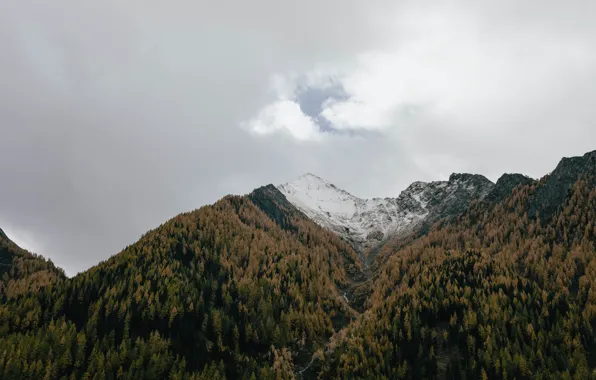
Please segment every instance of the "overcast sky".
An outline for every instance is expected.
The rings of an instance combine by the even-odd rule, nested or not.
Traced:
[[[263,184],[287,182],[305,172],[312,172],[359,196],[397,196],[410,182],[446,179],[452,171],[482,173],[494,181],[504,172],[520,172],[537,178],[551,171],[561,157],[579,155],[596,148],[596,1],[473,1],[317,0],[188,1],[106,0],[93,2],[76,0],[40,1],[0,1],[0,228],[25,248],[50,257],[71,276],[111,256],[172,216],[211,203],[229,193],[244,194]]]

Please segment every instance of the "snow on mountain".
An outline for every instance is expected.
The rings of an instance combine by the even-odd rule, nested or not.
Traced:
[[[337,233],[347,240],[352,242],[357,248],[368,249],[374,247],[387,238],[393,236],[406,236],[424,223],[431,223],[444,216],[463,211],[472,199],[482,199],[492,188],[493,184],[483,176],[464,174],[453,174],[448,181],[424,182],[414,182],[396,198],[381,198],[365,199],[359,198],[315,175],[308,173],[291,182],[278,186],[278,188],[290,202],[318,224]]]

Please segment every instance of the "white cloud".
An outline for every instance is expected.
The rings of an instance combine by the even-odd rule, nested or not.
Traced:
[[[557,28],[544,28],[543,24],[531,24],[522,28],[495,28],[475,9],[452,7],[440,7],[433,9],[423,6],[404,9],[395,19],[394,44],[381,50],[364,51],[351,60],[319,66],[301,75],[305,78],[300,82],[296,73],[287,76],[286,81],[276,76],[276,82],[285,84],[284,91],[278,91],[280,99],[296,100],[292,97],[297,86],[323,87],[329,83],[339,82],[347,94],[346,99],[330,99],[324,103],[321,114],[336,130],[384,130],[388,128],[408,128],[415,117],[432,115],[447,128],[453,128],[459,131],[483,129],[492,134],[522,127],[527,121],[522,118],[559,100],[559,93],[585,88],[586,79],[596,75],[596,52],[593,39],[589,38],[580,31],[575,35],[569,33],[561,34]],[[573,117],[573,108],[566,104],[557,114],[564,112]],[[324,67],[333,69],[326,72]]]
[[[286,132],[290,134],[295,138],[299,140],[318,140],[320,136],[319,128],[313,120],[302,112],[300,105],[293,101],[287,100],[280,100],[263,108],[255,118],[245,124],[245,127],[255,133],[265,135],[271,134],[277,132]]]

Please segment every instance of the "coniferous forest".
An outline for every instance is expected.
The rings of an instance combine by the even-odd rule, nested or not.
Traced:
[[[216,203],[173,218],[107,260],[70,279],[49,261],[19,248],[0,231],[0,379],[8,379],[532,379],[596,379],[596,151],[583,156],[563,160],[553,172],[536,181],[504,175],[487,197],[472,202],[468,208],[454,219],[437,221],[432,227],[415,232],[407,239],[389,239],[372,252],[361,252],[335,234],[319,226],[294,207],[273,185],[263,187],[246,196],[227,196]]]

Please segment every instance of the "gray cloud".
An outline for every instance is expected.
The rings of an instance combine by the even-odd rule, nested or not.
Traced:
[[[595,9],[592,1],[474,2],[423,2],[307,0],[291,6],[274,0],[241,1],[103,2],[94,4],[63,0],[58,4],[27,0],[0,3],[0,227],[26,246],[50,257],[71,275],[103,260],[175,214],[208,204],[229,193],[245,193],[262,184],[284,182],[310,170],[361,196],[394,196],[412,181],[440,179],[455,171],[481,172],[494,179],[504,171],[520,171],[537,177],[552,169],[561,156],[576,155],[595,148],[596,131],[594,127],[596,28],[591,19]],[[282,130],[263,136],[238,127],[281,98],[273,78],[286,78],[290,98],[322,128],[322,138],[299,140]],[[382,128],[354,133],[330,133],[340,127],[318,115],[330,97],[341,103],[354,98],[367,107],[348,110],[384,121]],[[314,74],[340,81],[326,87],[315,81],[298,87],[292,80]]]

